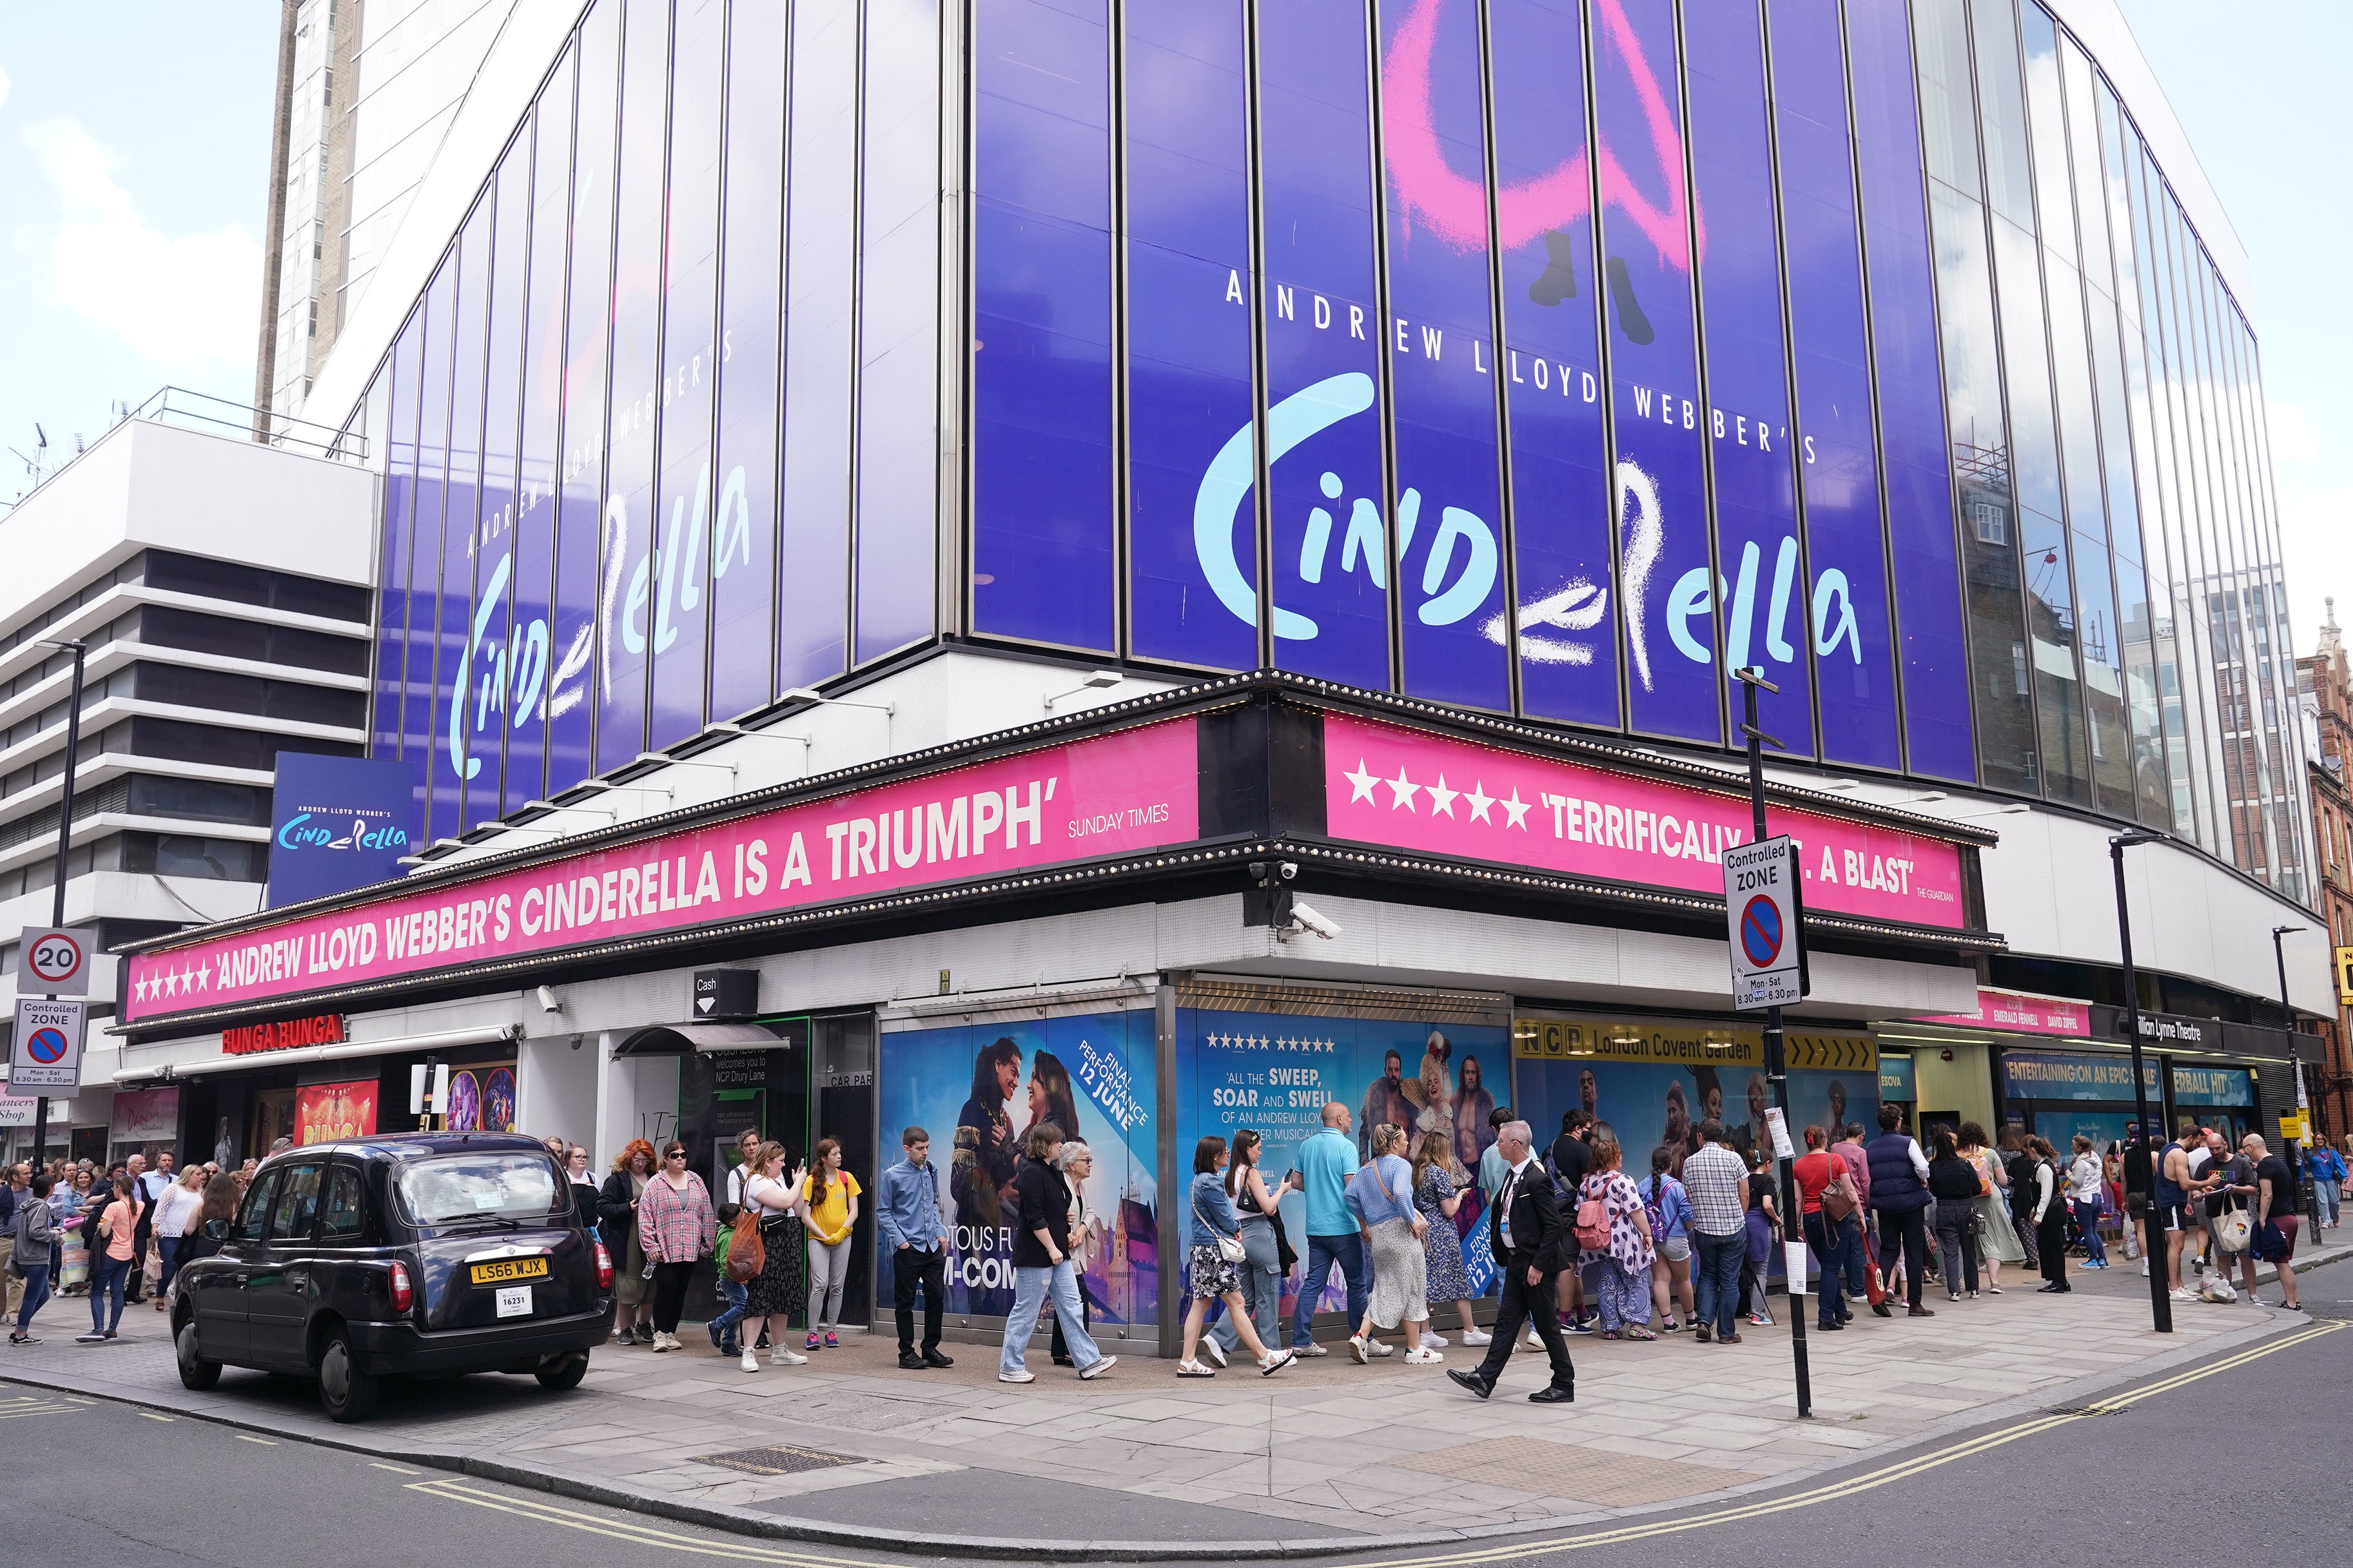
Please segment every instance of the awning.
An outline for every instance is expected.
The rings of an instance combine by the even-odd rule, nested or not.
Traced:
[[[229,1055],[191,1062],[178,1062],[120,1068],[111,1076],[115,1083],[195,1078],[222,1072],[385,1055],[452,1049],[514,1040],[522,1033],[519,1025],[504,1024],[368,1041]]]
[[[687,1052],[776,1048],[786,1043],[775,1031],[755,1023],[683,1022],[670,1025],[651,1026],[633,1032],[616,1047],[615,1055],[676,1055]]]

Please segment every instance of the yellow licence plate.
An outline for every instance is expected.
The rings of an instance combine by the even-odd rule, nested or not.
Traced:
[[[548,1277],[549,1260],[544,1258],[527,1258],[471,1265],[470,1272],[471,1282],[477,1286]]]

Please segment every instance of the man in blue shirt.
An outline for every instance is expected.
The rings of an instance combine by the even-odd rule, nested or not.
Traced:
[[[1356,1146],[1350,1134],[1351,1114],[1345,1105],[1334,1100],[1323,1107],[1321,1130],[1303,1142],[1298,1158],[1307,1208],[1308,1257],[1295,1308],[1293,1343],[1300,1354],[1320,1356],[1329,1352],[1312,1340],[1312,1321],[1334,1263],[1340,1265],[1345,1281],[1348,1321],[1352,1328],[1363,1321],[1368,1300],[1369,1279],[1363,1240],[1356,1218],[1345,1203],[1345,1188],[1357,1167]]]
[[[900,1368],[910,1370],[951,1367],[954,1360],[939,1351],[945,1299],[945,1259],[951,1238],[941,1215],[935,1171],[928,1165],[929,1133],[921,1126],[909,1126],[902,1133],[903,1160],[883,1172],[878,1203],[879,1225],[885,1247],[892,1258]],[[919,1353],[913,1335],[913,1309],[919,1287],[925,1297],[924,1332]]]

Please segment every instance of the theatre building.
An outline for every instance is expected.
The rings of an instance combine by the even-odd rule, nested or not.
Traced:
[[[1770,829],[1798,840],[1811,992],[1790,1018],[1796,1122],[1869,1121],[1884,1097],[1934,1121],[2116,1134],[2123,983],[2109,839],[2147,834],[2122,853],[2158,1105],[2269,1130],[2330,994],[2326,945],[2290,946],[2284,1012],[2269,931],[2310,922],[2310,830],[2243,256],[2111,4],[1995,0],[1300,0],[1284,5],[602,0],[502,32],[308,402],[379,477],[370,752],[415,770],[409,876],[140,945],[122,966],[118,1080],[177,1088],[198,1142],[410,1127],[413,1068],[450,1068],[449,1123],[565,1135],[609,1163],[630,1139],[683,1137],[708,1179],[744,1127],[804,1149],[831,1136],[869,1186],[910,1124],[929,1130],[955,1234],[955,1320],[979,1332],[1010,1303],[1008,1181],[1020,1134],[1050,1121],[1097,1152],[1088,1202],[1111,1226],[1087,1279],[1105,1336],[1165,1348],[1176,1331],[1194,1140],[1258,1129],[1279,1171],[1331,1100],[1475,1166],[1502,1104],[1546,1130],[1583,1104],[1648,1168],[1714,1117],[1750,1147],[1769,1136],[1757,1026],[1730,1010],[1722,854],[1753,837],[1733,668],[1764,670]],[[1474,1278],[1490,1268],[1474,1202],[1461,1222]],[[851,1311],[873,1306],[870,1223]]]

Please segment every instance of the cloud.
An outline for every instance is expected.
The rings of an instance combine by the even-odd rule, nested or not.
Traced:
[[[2284,494],[2281,499],[2281,547],[2286,568],[2291,626],[2298,654],[2311,652],[2328,596],[2346,598],[2338,624],[2353,621],[2353,485],[2304,495]]]
[[[26,126],[22,138],[57,199],[59,217],[49,256],[52,290],[59,305],[117,334],[169,374],[227,362],[250,363],[256,338],[262,259],[259,244],[235,224],[212,233],[166,237],[152,227],[115,177],[116,157],[72,119],[58,116]]]
[[[2267,398],[2268,431],[2274,460],[2276,465],[2295,464],[2312,460],[2320,455],[2320,442],[2300,405],[2275,398]]]

